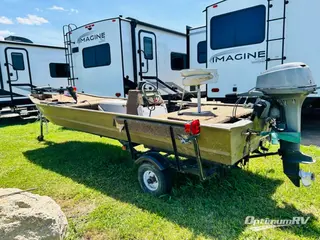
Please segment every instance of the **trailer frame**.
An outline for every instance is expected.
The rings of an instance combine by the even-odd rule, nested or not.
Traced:
[[[117,139],[122,145],[122,149],[128,152],[135,164],[139,165],[139,170],[143,164],[145,166],[152,166],[161,172],[165,172],[166,173],[164,178],[166,186],[165,191],[158,192],[146,191],[154,195],[159,196],[171,191],[172,181],[172,174],[174,173],[190,174],[198,176],[200,181],[205,181],[218,174],[225,173],[225,168],[231,168],[232,166],[207,161],[202,159],[198,139],[201,134],[193,135],[191,134],[186,137],[175,134],[172,124],[160,123],[163,125],[167,125],[171,140],[172,146],[172,151],[165,150],[160,148],[149,148],[143,145],[150,150],[144,151],[139,151],[134,148],[142,144],[132,142],[129,124],[130,117],[122,117],[116,120],[123,121],[123,131],[125,131],[127,137],[126,141]],[[182,153],[179,153],[177,149],[176,139],[178,139],[185,144],[193,144],[194,150],[194,157],[187,156]],[[44,136],[43,125],[48,121],[43,114],[39,110],[40,134],[36,139],[40,142],[45,141]],[[149,189],[144,186],[140,186],[144,191]],[[184,160],[181,159],[183,156]]]

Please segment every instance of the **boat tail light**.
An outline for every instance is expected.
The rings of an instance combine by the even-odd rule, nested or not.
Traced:
[[[200,122],[197,118],[197,120],[193,120],[191,123],[191,133],[194,135],[196,135],[200,134]]]
[[[116,22],[116,19],[113,19],[112,22]]]
[[[116,93],[115,95],[116,97],[120,97],[121,95],[121,93]]]
[[[196,135],[200,134],[200,122],[197,118],[197,120],[192,120],[191,122],[187,122],[184,126],[185,128],[185,132],[189,134]]]
[[[77,90],[77,89],[74,85],[73,87],[73,91],[76,92]]]
[[[219,6],[216,4],[215,4],[211,7],[216,8]]]
[[[219,92],[219,88],[213,88],[212,87],[211,92]]]
[[[189,122],[185,123],[184,128],[185,126],[185,132],[189,134],[190,134],[191,130],[191,124],[192,123]]]

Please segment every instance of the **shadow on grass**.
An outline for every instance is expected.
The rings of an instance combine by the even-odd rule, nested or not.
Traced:
[[[13,117],[9,118],[0,118],[0,128],[8,126],[21,125],[25,125],[31,123],[33,123],[37,121],[37,119],[36,117],[31,119],[23,119],[19,117]]]
[[[140,208],[147,210],[190,230],[197,236],[201,234],[208,237],[234,239],[238,237],[245,229],[244,221],[247,216],[253,216],[257,219],[263,218],[276,219],[291,219],[295,216],[311,217],[307,226],[295,227],[288,227],[284,231],[291,231],[299,236],[316,237],[320,236],[320,231],[311,223],[316,220],[314,215],[306,215],[288,203],[283,202],[283,207],[278,207],[272,196],[282,181],[270,179],[241,170],[234,170],[225,180],[214,180],[201,184],[184,176],[178,176],[172,197],[156,198],[141,192],[137,181],[137,168],[130,159],[127,152],[122,151],[120,147],[101,143],[83,142],[68,142],[59,144],[49,143],[47,147],[25,152],[24,155],[32,162],[40,166],[70,178],[79,183],[84,184],[116,199],[133,204]]]

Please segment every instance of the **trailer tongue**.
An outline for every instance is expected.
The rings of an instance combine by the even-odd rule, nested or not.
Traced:
[[[256,89],[239,97],[260,95],[252,110],[236,105],[212,104],[201,107],[212,114],[198,114],[182,114],[186,112],[197,112],[198,108],[190,108],[175,112],[167,113],[167,109],[156,89],[152,92],[142,94],[138,89],[129,91],[128,100],[124,99],[104,98],[81,94],[77,95],[77,104],[71,97],[46,95],[39,91],[30,97],[45,117],[55,124],[98,135],[117,139],[122,143],[123,149],[128,150],[136,163],[140,164],[138,178],[143,191],[156,195],[160,195],[170,191],[172,169],[178,172],[197,174],[203,181],[222,169],[231,167],[240,163],[245,164],[252,158],[273,155],[281,155],[283,160],[284,172],[296,186],[300,186],[300,178],[305,186],[309,186],[314,177],[312,173],[303,172],[299,168],[299,163],[313,163],[312,158],[304,155],[300,152],[300,140],[301,106],[303,101],[308,94],[316,90],[309,68],[304,63],[293,63],[272,68],[258,77]],[[272,153],[266,153],[265,142],[280,140],[280,148],[278,152]],[[135,147],[142,144],[149,150],[142,152]]]

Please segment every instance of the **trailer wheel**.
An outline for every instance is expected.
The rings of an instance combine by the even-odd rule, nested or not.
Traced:
[[[144,192],[149,193],[156,196],[160,196],[170,192],[172,187],[172,182],[171,175],[168,168],[162,171],[161,171],[156,167],[153,165],[149,163],[143,163],[143,164],[139,166],[138,173],[138,179],[141,187]]]

